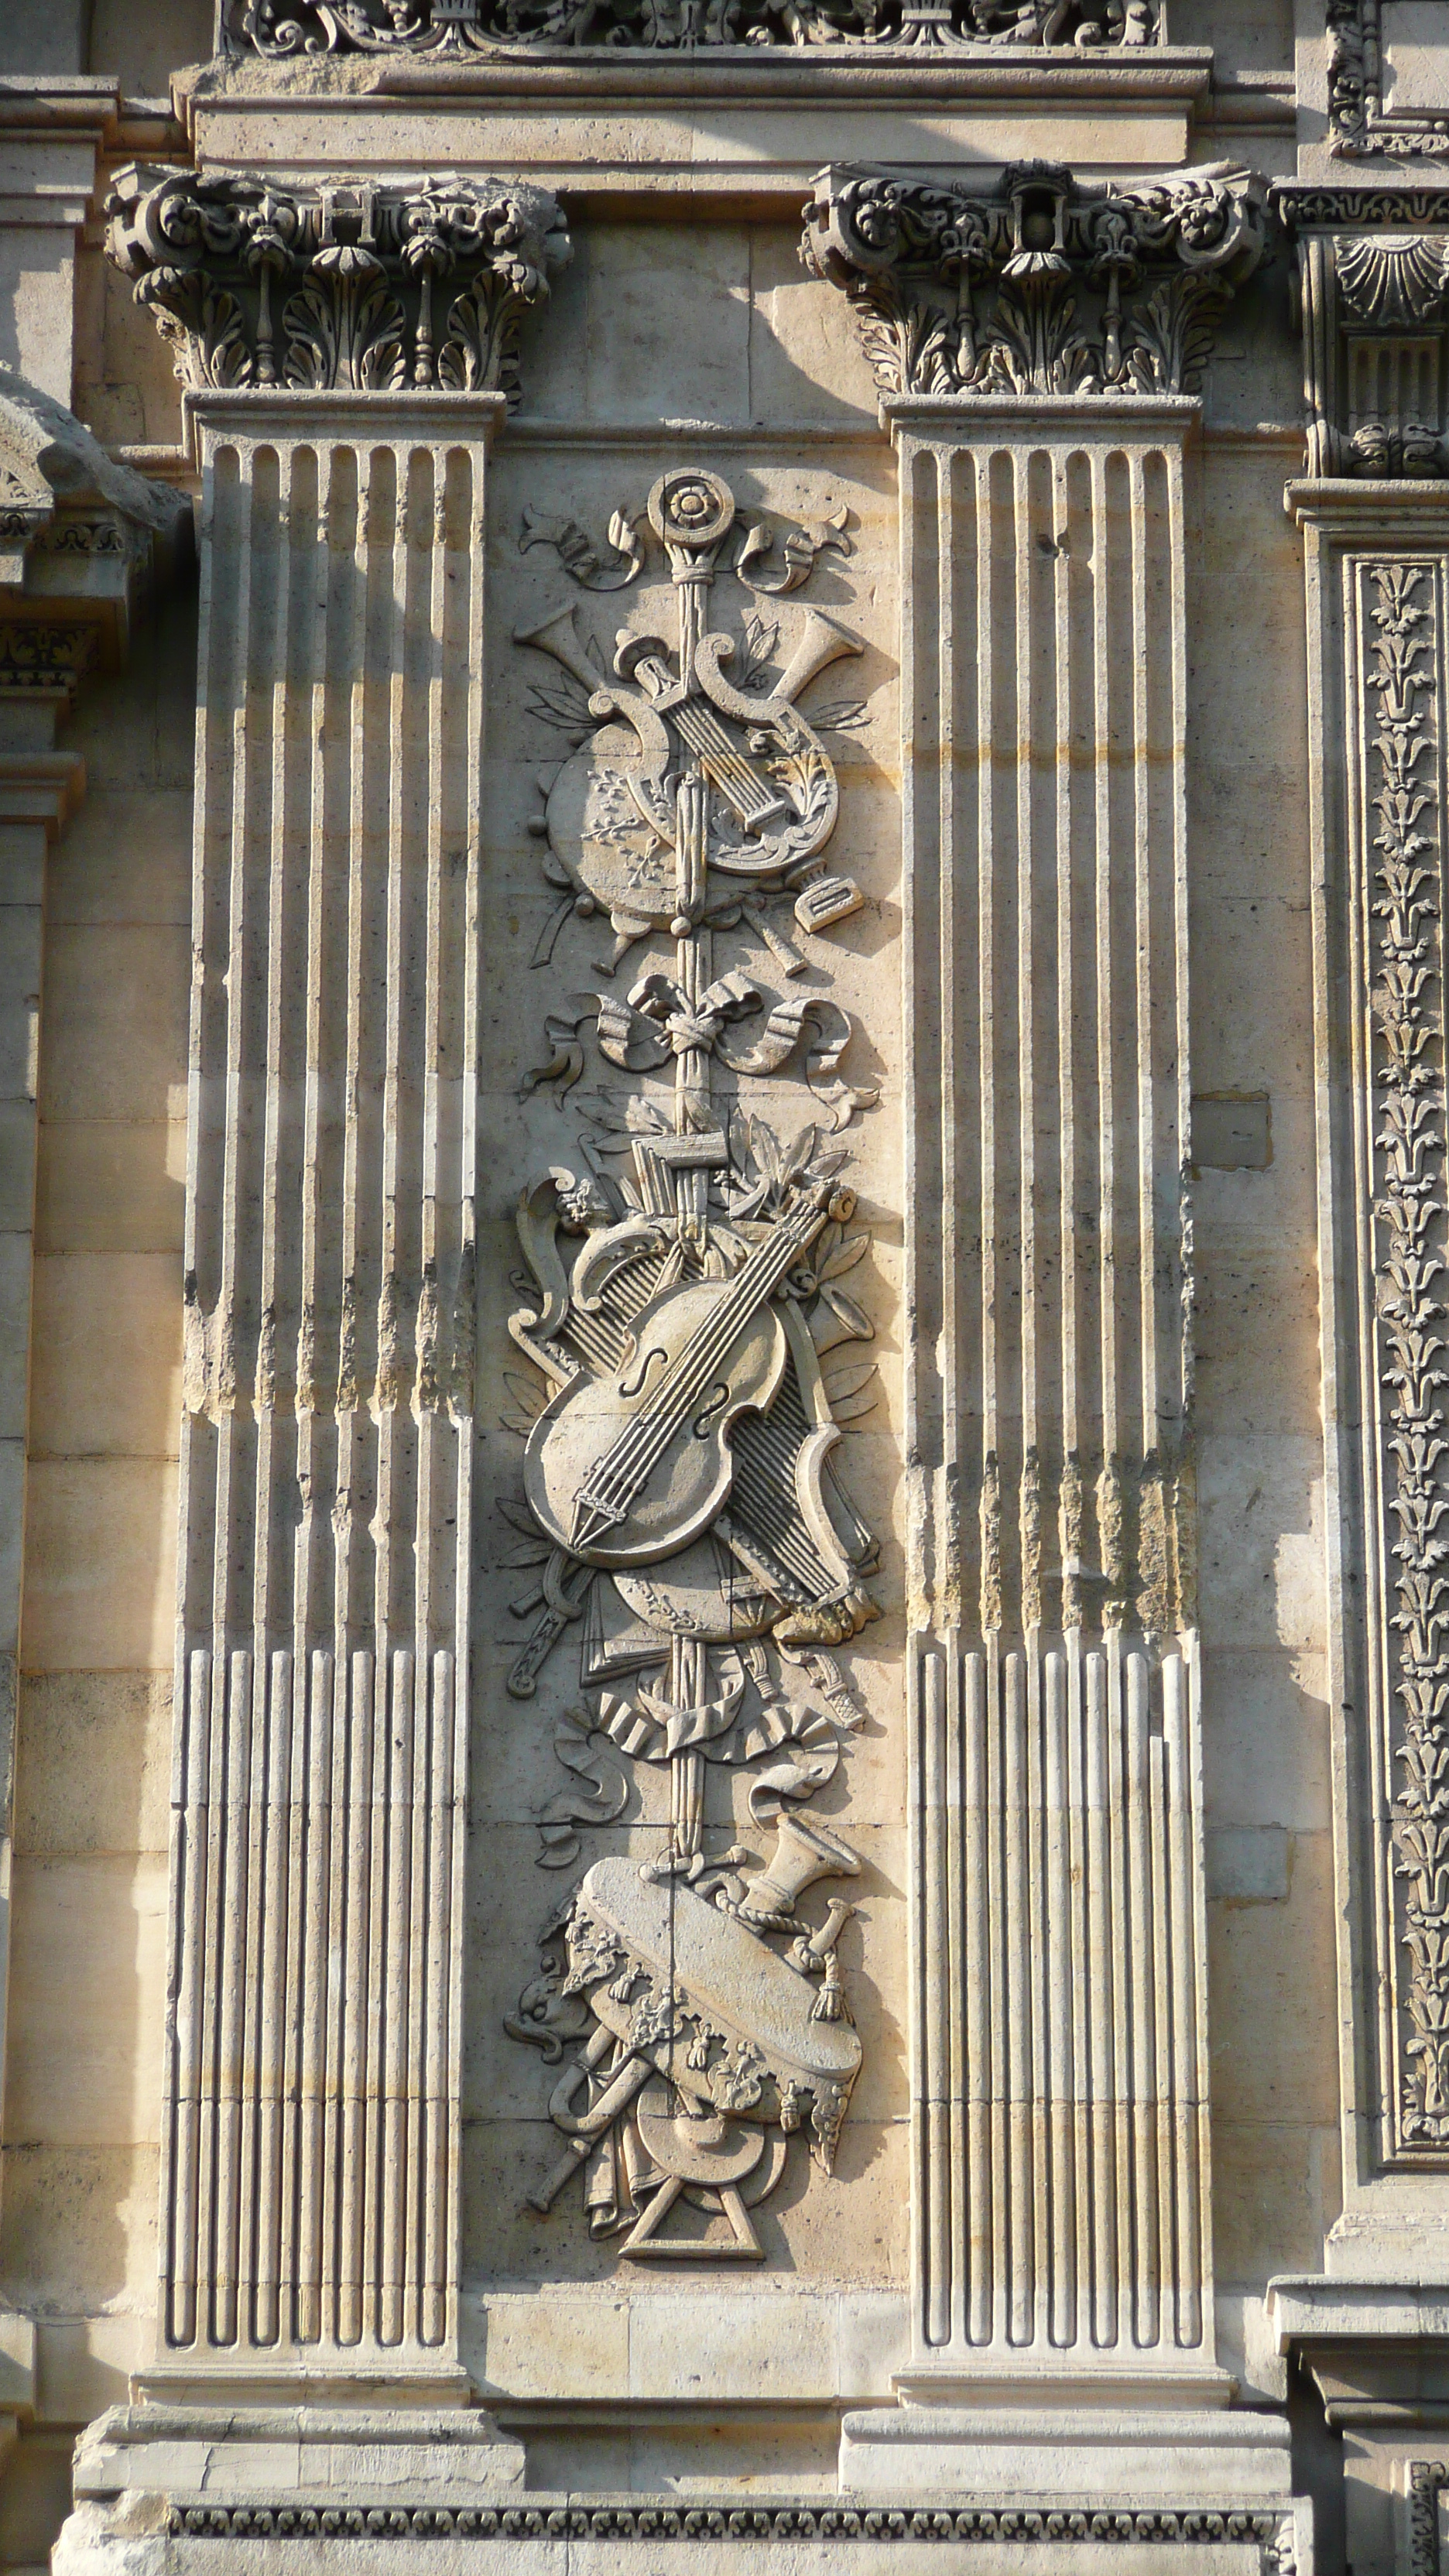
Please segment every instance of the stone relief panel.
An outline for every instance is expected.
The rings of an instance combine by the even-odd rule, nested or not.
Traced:
[[[497,1509],[517,1644],[499,1676],[512,1719],[554,1766],[535,1805],[537,1866],[569,1875],[563,1901],[540,1907],[540,1957],[503,2005],[508,2036],[539,2048],[552,2148],[529,2144],[528,2204],[563,2221],[578,2175],[591,2238],[632,2261],[758,2262],[767,2254],[752,2216],[803,2153],[828,2177],[864,2054],[842,1950],[861,1894],[862,1854],[836,1817],[868,1711],[851,1667],[880,1612],[879,1530],[852,1493],[844,1452],[879,1403],[872,1226],[853,1179],[863,1128],[879,1100],[869,1037],[832,989],[831,934],[875,911],[834,850],[842,796],[834,752],[867,718],[857,625],[809,593],[851,589],[853,512],[827,487],[812,512],[749,509],[719,473],[690,459],[608,514],[521,507],[518,549],[550,612],[517,628],[528,731],[556,754],[537,774],[530,820],[548,898],[533,941],[538,1048],[516,1006],[509,1020],[521,1111],[548,1148],[518,1200],[506,1437],[514,1449]]]
[[[397,54],[457,60],[516,46],[597,46],[684,49],[740,45],[901,44],[914,47],[1141,48],[1161,40],[1157,0],[401,0],[228,0],[222,14],[222,43],[233,54],[283,58],[334,53]]]

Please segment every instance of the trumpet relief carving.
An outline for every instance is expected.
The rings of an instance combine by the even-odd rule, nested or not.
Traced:
[[[548,965],[570,920],[609,923],[598,989],[546,1015],[547,1053],[522,1084],[553,1089],[571,1120],[576,1152],[524,1188],[517,1218],[529,1294],[509,1323],[531,1375],[515,1381],[522,1492],[506,1509],[533,1586],[517,1606],[533,1622],[508,1684],[522,1702],[567,1634],[582,1691],[555,1742],[569,1782],[541,1817],[544,1867],[574,1866],[581,1826],[621,1815],[634,1765],[668,1772],[670,1828],[658,1858],[595,1860],[547,1925],[540,1969],[507,2027],[561,2068],[548,2103],[564,2152],[530,2197],[545,2211],[581,2169],[590,2226],[634,2259],[761,2259],[750,2211],[779,2181],[794,2130],[829,2171],[860,2059],[836,1949],[853,1906],[835,1896],[819,1921],[799,1901],[817,1879],[852,1881],[861,1867],[849,1843],[800,1812],[833,1777],[860,1715],[840,1653],[873,1617],[874,1543],[835,1472],[845,1426],[874,1401],[872,1362],[841,1354],[873,1337],[852,1276],[869,1249],[847,1181],[845,1131],[875,1097],[842,1072],[852,1026],[826,993],[801,985],[822,934],[860,908],[860,890],[826,860],[840,800],[834,762],[801,701],[824,671],[862,649],[845,626],[811,606],[784,620],[754,603],[803,588],[819,559],[849,553],[843,511],[786,531],[748,521],[719,477],[689,466],[661,476],[643,514],[616,514],[604,547],[573,522],[527,513],[521,546],[550,548],[583,591],[627,589],[661,552],[670,577],[671,633],[621,631],[608,661],[571,602],[516,639],[542,662],[532,712],[569,740],[536,822],[559,903],[535,958]],[[713,1768],[745,1774],[750,1815],[776,1835],[764,1868],[737,1844],[706,1853],[706,1784]],[[755,1113],[750,1087],[767,1078],[801,1109],[788,1130]],[[727,581],[744,592],[743,646],[714,613]],[[859,700],[818,711],[841,729],[860,719]]]

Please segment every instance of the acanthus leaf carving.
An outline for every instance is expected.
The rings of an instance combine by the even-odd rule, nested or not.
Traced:
[[[517,399],[519,325],[570,255],[567,228],[552,196],[524,183],[433,181],[409,189],[337,184],[285,191],[251,178],[206,177],[133,165],[117,174],[107,201],[109,252],[172,343],[177,374],[188,387],[502,391]]]
[[[1257,267],[1266,245],[1266,210],[1246,173],[1220,168],[1127,185],[1080,186],[1065,167],[1034,162],[1009,168],[991,197],[884,173],[832,167],[818,177],[801,248],[806,267],[846,293],[882,393],[1003,395],[1190,394],[1199,390],[1217,324],[1234,291]]]
[[[566,2152],[532,2198],[543,2212],[580,2170],[590,2225],[632,2260],[760,2260],[750,2211],[777,2186],[795,2130],[828,2172],[861,2058],[837,1951],[854,1906],[835,1897],[818,1923],[796,1908],[814,1881],[860,1874],[851,1845],[802,1811],[833,1780],[862,1717],[837,1654],[878,1614],[867,1584],[877,1551],[833,1470],[846,1428],[876,1401],[871,1317],[849,1288],[870,1244],[846,1181],[844,1132],[877,1095],[841,1073],[852,1022],[827,994],[798,983],[808,964],[778,916],[812,939],[859,908],[859,890],[824,864],[840,801],[834,764],[800,701],[821,673],[862,646],[821,609],[743,612],[743,643],[712,619],[717,584],[784,596],[851,550],[843,508],[794,526],[744,516],[720,478],[692,465],[661,475],[643,512],[613,514],[607,555],[575,521],[528,509],[520,547],[550,547],[581,590],[617,591],[662,568],[669,580],[655,632],[652,593],[607,656],[569,604],[515,638],[556,666],[529,705],[570,743],[535,826],[563,906],[535,953],[548,964],[567,920],[607,916],[615,937],[598,986],[545,1012],[546,1058],[523,1077],[569,1101],[576,1148],[524,1188],[517,1217],[525,1296],[508,1329],[536,1376],[514,1387],[524,1495],[503,1507],[531,1628],[508,1687],[532,1701],[549,1655],[572,1640],[581,1690],[552,1728],[567,1783],[541,1811],[542,1867],[575,1867],[582,1831],[620,1817],[640,1766],[668,1775],[669,1842],[654,1860],[596,1860],[551,1920],[542,1965],[506,2026],[562,2067],[548,2105]],[[763,1867],[736,1843],[706,1852],[709,1776],[741,1774],[748,1817],[775,1835]],[[804,1121],[786,1135],[748,1106],[751,1084],[799,1080]],[[679,2200],[724,2221],[724,2232],[678,2234]],[[611,980],[626,953],[648,952],[627,986]],[[594,1060],[625,1080],[582,1087]]]

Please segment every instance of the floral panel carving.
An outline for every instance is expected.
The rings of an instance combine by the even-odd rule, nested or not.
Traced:
[[[801,248],[806,267],[845,291],[882,393],[1005,395],[1180,394],[1198,391],[1220,315],[1263,256],[1265,207],[1245,173],[1192,174],[1128,187],[1080,186],[1065,167],[1036,163],[1010,167],[989,197],[872,171],[827,170],[817,182]]]
[[[851,1127],[877,1096],[848,1078],[852,1023],[823,987],[824,936],[861,906],[859,889],[828,862],[840,790],[822,731],[859,720],[859,699],[801,708],[823,672],[862,649],[849,627],[816,607],[774,608],[851,550],[843,509],[787,527],[746,516],[718,475],[690,466],[668,473],[596,543],[574,520],[526,511],[521,547],[551,549],[579,591],[611,594],[667,566],[656,632],[620,631],[611,650],[574,600],[516,639],[539,663],[531,710],[568,742],[535,824],[558,903],[534,959],[547,967],[571,919],[609,924],[600,984],[546,1013],[544,1058],[524,1074],[524,1091],[553,1090],[569,1123],[569,1143],[523,1190],[516,1221],[528,1294],[508,1326],[529,1373],[512,1379],[523,1472],[508,1518],[530,1626],[507,1687],[526,1702],[555,1649],[576,1658],[580,1693],[554,1735],[564,1783],[540,1814],[542,1867],[575,1870],[582,1829],[616,1820],[640,1771],[667,1775],[670,1823],[662,1852],[594,1860],[554,1911],[508,2032],[542,2049],[560,2155],[528,2196],[544,2212],[580,2174],[590,2230],[634,2261],[763,2259],[750,2212],[779,2184],[796,2131],[827,2173],[862,2057],[837,1954],[852,1902],[803,1903],[819,1880],[850,1886],[862,1864],[847,1838],[808,1815],[863,1721],[843,1656],[878,1609],[869,1584],[877,1548],[837,1473],[847,1427],[874,1404],[873,1326],[858,1289],[870,1246],[847,1176]],[[772,1851],[764,1864],[706,1822],[708,1783],[735,1778]],[[743,644],[718,612],[727,589],[742,619]]]
[[[552,196],[524,183],[448,179],[403,189],[341,183],[286,191],[252,178],[212,177],[132,165],[117,175],[107,201],[109,252],[172,345],[177,375],[190,388],[285,387],[304,389],[501,391],[518,398],[518,331],[525,311],[548,296],[550,278],[570,257],[566,224]]]
[[[929,47],[1133,49],[1157,43],[1161,32],[1157,0],[227,0],[221,21],[227,51],[276,58],[345,53],[410,55],[441,59],[473,58],[510,47],[625,46],[652,50],[836,44]]]
[[[1360,830],[1365,859],[1366,1021],[1374,1320],[1372,1349],[1382,1618],[1388,1699],[1382,1711],[1382,1768],[1390,1819],[1383,1888],[1386,1961],[1393,1961],[1384,2106],[1388,2153],[1443,2156],[1449,2140],[1449,1596],[1444,1525],[1449,1516],[1445,1268],[1446,1139],[1444,1087],[1442,569],[1435,560],[1358,561],[1352,569],[1361,677]]]

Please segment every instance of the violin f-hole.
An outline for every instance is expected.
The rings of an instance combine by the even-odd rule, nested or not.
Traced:
[[[731,1388],[727,1380],[717,1378],[704,1407],[693,1417],[692,1428],[695,1438],[703,1440],[708,1437],[711,1424],[722,1411],[729,1400]]]
[[[669,1352],[658,1344],[645,1351],[640,1361],[637,1376],[632,1384],[621,1376],[619,1382],[619,1395],[623,1400],[632,1401],[644,1393],[652,1361],[659,1361],[662,1367],[668,1368]]]

